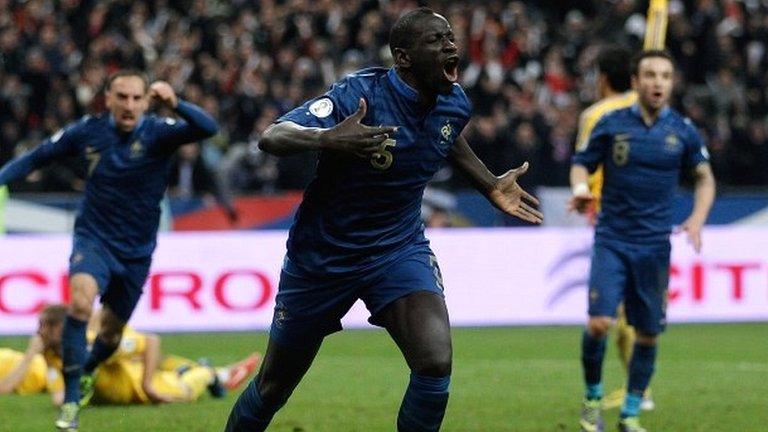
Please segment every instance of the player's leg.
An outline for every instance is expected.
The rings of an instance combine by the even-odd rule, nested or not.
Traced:
[[[60,414],[55,424],[58,429],[66,431],[72,431],[77,430],[78,422],[77,420],[81,395],[80,388],[80,380],[82,375],[87,353],[86,327],[92,312],[92,304],[99,290],[97,280],[89,273],[75,273],[70,275],[70,294],[71,298],[68,312],[62,332],[62,372],[64,383],[64,402],[61,408]]]
[[[596,243],[593,249],[590,272],[589,285],[589,318],[581,342],[581,356],[585,386],[585,392],[581,415],[580,424],[582,431],[590,432],[601,431],[603,427],[601,408],[601,400],[603,396],[602,369],[605,354],[607,334],[613,322],[618,305],[621,301],[626,281],[626,270],[621,254],[612,246]]]
[[[618,355],[627,376],[629,372],[629,364],[635,340],[635,329],[627,323],[626,316],[623,304],[617,309],[617,317],[615,325],[616,344],[618,349]],[[610,409],[619,407],[625,398],[626,390],[623,386],[608,394],[603,400],[602,405],[604,409]]]
[[[230,432],[255,432],[264,431],[274,415],[286,402],[311,365],[325,336],[341,329],[340,319],[351,307],[357,298],[354,290],[344,288],[348,283],[303,277],[283,271],[281,275],[268,345],[260,371],[244,390],[231,410],[225,431]]]
[[[619,430],[630,432],[644,431],[639,424],[638,418],[644,393],[647,389],[654,371],[657,352],[657,337],[664,330],[666,323],[666,303],[669,274],[669,245],[661,247],[645,247],[633,253],[631,269],[633,282],[629,287],[625,301],[625,305],[628,322],[636,329],[637,335],[630,363],[626,397],[621,409]]]
[[[618,354],[621,362],[626,372],[628,372],[630,359],[632,355],[632,351],[636,338],[634,329],[627,321],[623,305],[621,305],[618,310],[616,324],[616,331]]]
[[[322,339],[307,342],[305,346],[288,346],[279,344],[270,337],[264,360],[258,374],[248,385],[236,402],[230,413],[225,430],[227,432],[260,432],[265,430],[274,415],[286,402],[311,365],[319,349]]]
[[[80,380],[87,354],[86,330],[88,321],[92,313],[92,305],[96,295],[109,283],[110,271],[107,259],[108,255],[98,243],[85,237],[75,235],[73,241],[73,248],[69,265],[70,304],[62,332],[62,373],[64,380],[64,397],[59,416],[55,423],[57,429],[65,431],[77,431],[80,395]]]
[[[371,312],[371,323],[385,327],[401,351],[411,371],[409,384],[404,396],[398,416],[397,426],[399,432],[438,431],[442,422],[449,395],[449,387],[452,362],[452,350],[449,320],[443,293],[442,279],[435,257],[426,245],[419,245],[407,256],[381,270],[361,297]]]
[[[100,321],[99,331],[94,341],[83,370],[83,374],[80,380],[80,405],[84,406],[88,405],[94,393],[94,378],[93,374],[97,366],[111,356],[118,348],[122,339],[123,330],[127,322],[115,313],[107,303],[104,303],[99,317]]]
[[[449,396],[449,387],[452,364],[452,350],[449,320],[444,298],[429,291],[420,291],[408,295],[395,301],[383,309],[377,319],[387,330],[400,349],[411,371],[410,380],[399,411],[397,425],[399,432],[437,431],[442,423]]]

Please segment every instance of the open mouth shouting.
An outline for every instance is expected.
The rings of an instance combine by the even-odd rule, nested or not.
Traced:
[[[444,61],[443,66],[443,73],[444,77],[447,81],[451,83],[455,83],[458,81],[459,73],[458,74],[459,57],[458,55],[454,55],[449,57]]]

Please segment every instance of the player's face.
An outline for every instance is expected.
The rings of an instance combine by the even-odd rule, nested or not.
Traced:
[[[637,75],[633,75],[633,85],[639,96],[640,103],[647,108],[656,111],[660,109],[668,103],[671,93],[673,84],[674,72],[672,63],[667,59],[663,57],[648,57],[643,59],[638,66]]]
[[[109,88],[106,92],[106,105],[115,120],[116,125],[118,129],[124,132],[131,132],[148,107],[148,99],[144,81],[140,77],[134,76],[123,76],[115,79]]]
[[[412,47],[408,51],[412,64],[413,74],[429,93],[450,94],[454,83],[458,81],[458,68],[459,60],[458,49],[454,41],[454,35],[449,23],[444,17],[436,14],[421,21],[421,30]]]
[[[47,319],[42,315],[39,320],[39,324],[37,333],[41,338],[46,349],[52,348],[55,349],[60,345],[62,336],[63,327],[63,323],[57,323]]]

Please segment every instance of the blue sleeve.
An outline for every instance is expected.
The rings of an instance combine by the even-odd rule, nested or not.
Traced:
[[[195,142],[215,135],[218,131],[218,125],[215,119],[209,114],[199,107],[191,103],[179,99],[176,111],[183,120],[165,119],[157,133],[157,139],[162,145],[167,146],[175,147],[183,144]]]
[[[310,127],[329,128],[334,126],[357,111],[359,98],[364,96],[362,88],[354,82],[353,78],[346,78],[334,84],[324,95],[309,100],[280,117],[276,122],[291,121],[301,126]],[[372,108],[369,101],[368,106],[368,115]]]
[[[60,130],[50,137],[37,147],[13,159],[0,169],[0,185],[5,185],[25,177],[30,173],[54,160],[77,155],[81,142],[78,138],[81,133],[88,116],[78,123],[74,123]]]
[[[709,161],[709,154],[703,139],[693,123],[690,119],[686,118],[684,121],[688,129],[688,133],[686,134],[685,145],[684,166],[688,169],[692,169],[701,163]]]
[[[597,123],[590,135],[586,146],[575,153],[572,158],[572,165],[581,165],[587,168],[590,173],[594,172],[603,160],[606,152],[611,135],[610,136],[606,116]]]

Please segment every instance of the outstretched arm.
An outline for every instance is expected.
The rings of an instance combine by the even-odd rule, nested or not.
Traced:
[[[713,174],[709,163],[699,163],[694,170],[695,179],[694,204],[692,213],[680,228],[687,233],[689,244],[690,242],[697,254],[701,249],[701,230],[705,222],[714,201],[716,188]]]
[[[31,364],[35,356],[41,353],[43,349],[43,345],[42,340],[39,335],[35,335],[30,338],[28,345],[21,362],[6,376],[0,381],[0,395],[11,393],[22,380],[28,371]]]
[[[72,125],[59,131],[35,148],[15,158],[9,162],[0,169],[0,186],[8,184],[12,182],[23,178],[33,171],[56,159],[74,155],[77,151],[78,145],[76,137],[77,131],[80,126],[79,125]]]
[[[367,106],[365,100],[361,98],[356,112],[331,128],[309,127],[302,126],[290,121],[285,121],[271,125],[263,133],[259,143],[259,149],[277,156],[285,156],[306,151],[328,149],[356,154],[361,157],[369,157],[376,152],[383,141],[394,135],[398,128],[391,126],[370,127],[362,124],[361,120],[365,117]]]
[[[497,208],[508,214],[533,223],[541,223],[543,219],[542,213],[530,205],[539,205],[537,199],[522,189],[517,183],[517,178],[528,170],[528,162],[517,168],[513,169],[498,177],[493,175],[476,155],[463,137],[459,136],[450,150],[449,158],[454,165],[469,178],[475,188],[489,200]]]

